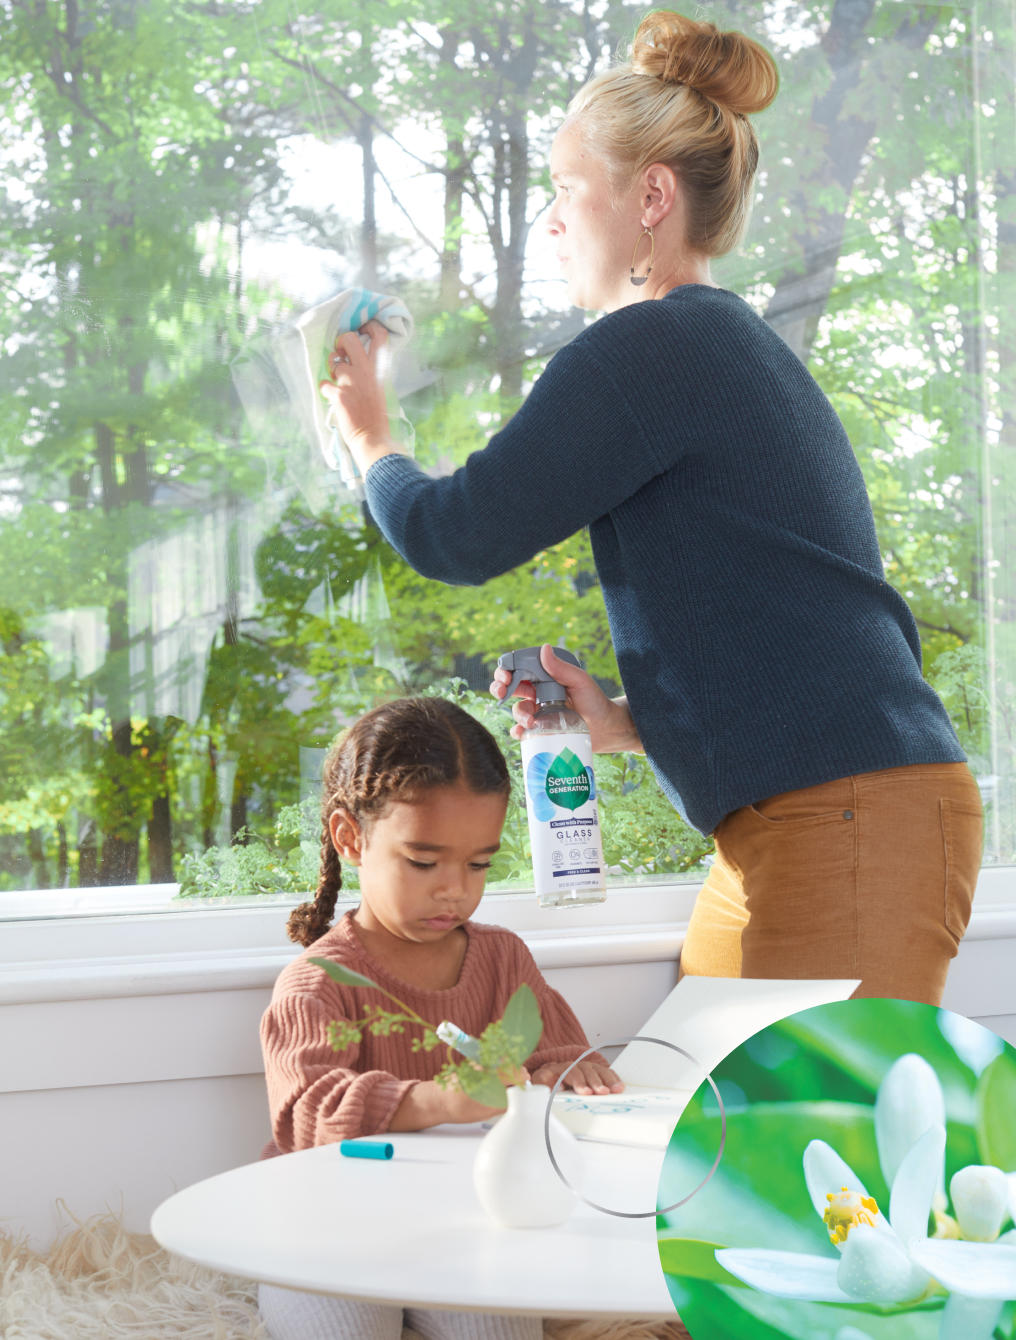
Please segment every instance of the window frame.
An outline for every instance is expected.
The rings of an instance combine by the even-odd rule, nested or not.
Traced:
[[[214,911],[247,916],[247,924],[259,923],[264,913],[263,944],[272,944],[270,905],[281,911],[298,899],[253,899],[227,905],[217,900],[195,900],[189,909],[167,906],[174,885],[139,885],[114,888],[93,886],[56,891],[38,890],[0,894],[0,917],[9,941],[17,938],[11,928],[36,923],[53,927],[64,920],[79,933],[86,922],[106,922],[119,928],[110,937],[128,946],[147,944],[145,929],[152,918],[178,918],[199,917],[199,925]],[[1016,904],[1016,867],[986,866],[978,888],[989,890],[989,906]],[[529,895],[522,890],[504,895],[489,895],[488,903],[499,898],[498,908],[504,907],[506,921],[514,930],[516,923],[527,932],[543,933],[520,908]],[[608,892],[607,908],[619,895],[632,900],[626,907],[637,926],[643,924],[642,904],[653,905],[640,887],[622,887]],[[598,920],[591,909],[568,910],[569,927],[585,933],[596,927],[615,925],[608,919]],[[979,271],[985,309],[992,310],[1002,302],[999,277],[983,269]],[[678,881],[658,887],[669,890],[677,908],[684,909],[688,891],[698,886],[693,881]],[[979,10],[984,17],[998,8],[991,0],[985,5],[961,4],[958,8],[973,15]],[[994,579],[987,533],[985,543],[985,582],[990,592]],[[994,450],[985,442],[986,473],[989,477]],[[975,128],[983,117],[974,107],[972,114]],[[987,636],[993,637],[994,623],[988,620]],[[897,0],[912,7],[914,0]],[[134,934],[127,933],[128,925],[134,927]],[[984,508],[990,511],[990,498]]]
[[[85,911],[4,920],[5,955],[0,968],[0,1004],[204,991],[221,986],[238,989],[270,986],[283,966],[301,950],[287,941],[284,928],[287,909],[298,900],[278,897],[245,900],[246,906],[195,907],[184,910],[127,910],[122,896],[136,889],[108,890],[121,896],[120,913]],[[662,882],[611,889],[605,903],[561,910],[540,909],[534,894],[490,893],[481,902],[476,920],[504,926],[525,938],[542,969],[670,961],[676,964],[700,882]],[[971,923],[963,942],[1016,939],[1016,869],[1015,865],[982,868]]]

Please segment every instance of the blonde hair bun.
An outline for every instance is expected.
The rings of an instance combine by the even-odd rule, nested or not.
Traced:
[[[710,23],[697,21],[672,11],[659,10],[649,13],[640,23],[633,41],[630,63],[635,72],[656,77],[666,82],[684,85],[730,112],[746,115],[761,111],[771,103],[778,91],[778,73],[772,57],[756,42],[739,32],[722,32]]]

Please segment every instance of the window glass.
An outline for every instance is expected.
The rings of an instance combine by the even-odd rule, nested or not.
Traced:
[[[607,0],[425,6],[342,0],[248,0],[181,6],[168,0],[93,0],[77,5],[0,0],[0,305],[0,890],[175,883],[204,892],[297,890],[314,883],[318,845],[313,799],[323,750],[342,723],[381,698],[414,691],[454,694],[496,727],[512,760],[518,752],[485,690],[499,652],[548,639],[572,647],[611,692],[621,691],[587,538],[581,534],[482,588],[449,588],[418,577],[393,553],[318,449],[295,319],[314,304],[352,286],[399,296],[415,316],[415,337],[398,366],[396,390],[425,467],[447,472],[513,412],[549,356],[591,318],[568,307],[544,228],[549,143],[569,96],[629,38],[645,7]],[[1013,452],[1014,197],[1011,10],[882,1],[799,3],[713,7],[707,17],[758,36],[779,59],[782,93],[756,121],[763,149],[757,203],[746,243],[714,269],[717,281],[745,295],[808,364],[847,426],[868,482],[889,579],[907,596],[921,627],[927,676],[945,699],[988,802],[987,862],[1013,861],[1014,573],[1008,544]],[[600,772],[608,863],[618,876],[689,877],[708,859],[709,843],[678,820],[639,757],[604,758]],[[523,810],[513,809],[496,877],[530,882]]]

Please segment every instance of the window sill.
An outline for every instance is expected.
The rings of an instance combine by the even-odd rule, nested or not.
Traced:
[[[167,910],[166,894],[173,886],[162,886],[160,904],[154,890],[144,890],[131,909],[123,896],[133,890],[114,891],[118,909],[103,915],[57,912],[58,897],[50,896],[41,916],[4,923],[5,963],[0,968],[0,1005],[270,987],[281,969],[300,949],[286,940],[285,920],[294,898],[257,898],[230,905],[216,899]],[[539,908],[532,894],[486,894],[476,919],[508,927],[526,939],[541,969],[584,966],[604,962],[676,961],[698,884],[655,884],[612,889],[605,903],[555,912]]]
[[[268,988],[298,949],[286,940],[284,925],[291,898],[260,898],[224,906],[217,900],[167,910],[167,896],[174,886],[153,886],[146,890],[111,890],[116,908],[100,916],[91,911],[56,911],[63,894],[23,895],[46,903],[35,916],[4,923],[5,962],[0,968],[0,1004],[10,1004]],[[585,967],[601,963],[643,963],[676,960],[699,885],[658,883],[611,889],[605,903],[557,912],[540,909],[532,895],[492,893],[484,897],[476,919],[506,926],[526,939],[541,969]],[[964,942],[1016,937],[1016,867],[996,867],[982,871],[973,917]]]

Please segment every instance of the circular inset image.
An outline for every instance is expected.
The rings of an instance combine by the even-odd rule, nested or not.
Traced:
[[[726,1110],[726,1140],[722,1163],[696,1197],[658,1218],[658,1254],[676,1310],[695,1340],[982,1340],[1016,1340],[1016,1050],[988,1029],[946,1009],[897,1000],[853,999],[808,1009],[761,1030],[711,1069]],[[716,1098],[703,1084],[683,1111],[666,1151],[657,1199],[662,1208],[677,1200],[676,1190],[698,1182],[715,1157]]]

